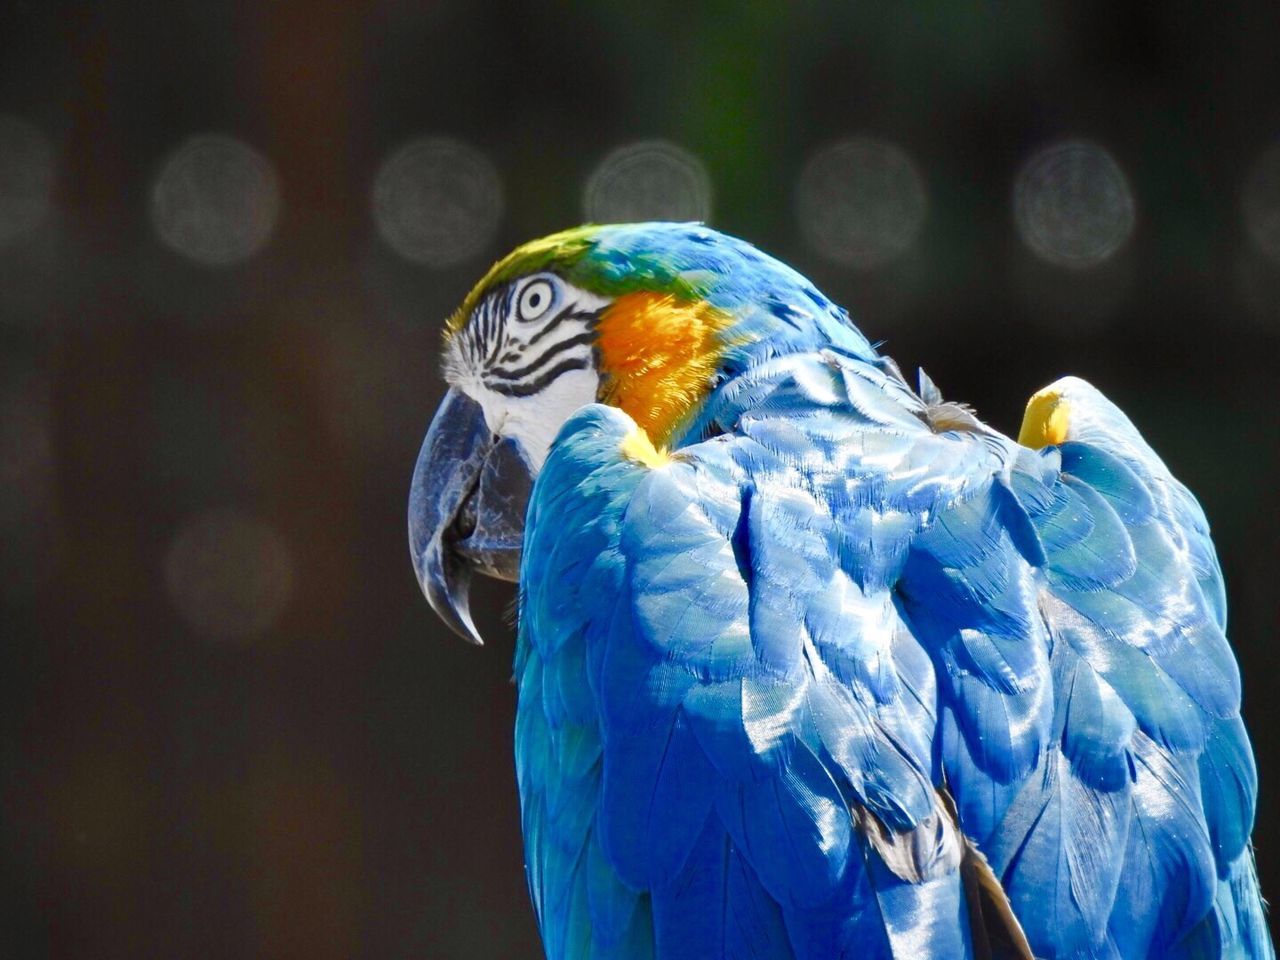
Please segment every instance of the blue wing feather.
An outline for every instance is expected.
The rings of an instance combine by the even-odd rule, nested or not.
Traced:
[[[710,816],[692,851],[688,863],[677,875],[654,891],[654,918],[659,956],[734,958],[742,960],[788,960],[793,957],[780,906],[762,887],[754,871],[749,867],[715,818]]]
[[[624,882],[643,890],[676,874],[684,864],[714,802],[714,770],[691,731],[687,717],[677,708],[664,726],[608,739],[599,822],[603,847]]]
[[[1257,790],[1257,775],[1251,748],[1242,722],[1239,717],[1215,721],[1199,763],[1201,788],[1208,829],[1220,877],[1226,877],[1235,861],[1247,850],[1254,819],[1254,800]]]

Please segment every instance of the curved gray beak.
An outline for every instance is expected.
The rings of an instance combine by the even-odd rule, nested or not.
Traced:
[[[411,482],[408,518],[409,544],[415,571],[428,602],[451,629],[472,643],[483,643],[469,610],[469,590],[473,570],[510,582],[518,579],[525,515],[532,483],[532,470],[515,440],[494,436],[487,427],[480,404],[451,387],[439,407],[422,446]]]

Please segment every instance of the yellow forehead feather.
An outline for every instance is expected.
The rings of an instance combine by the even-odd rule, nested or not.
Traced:
[[[571,267],[588,251],[592,239],[599,231],[598,226],[586,225],[557,233],[525,243],[495,263],[472,289],[459,307],[446,322],[446,338],[462,328],[481,299],[494,288],[517,277],[553,267]]]

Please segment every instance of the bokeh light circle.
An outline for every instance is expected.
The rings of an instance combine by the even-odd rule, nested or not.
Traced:
[[[712,206],[712,189],[710,177],[701,161],[688,151],[667,141],[647,140],[620,147],[606,156],[591,174],[585,187],[583,201],[586,221],[598,223],[623,223],[655,220],[678,221],[705,221],[710,218]]]
[[[494,165],[474,147],[448,138],[433,137],[416,140],[397,150],[382,166],[375,177],[371,211],[380,234],[389,246],[406,259],[435,268],[452,267],[480,254],[492,240],[500,223],[504,202],[502,181]]]
[[[278,217],[281,202],[279,180],[271,162],[251,146],[228,136],[209,134],[188,139],[166,160],[153,188],[151,210],[154,227],[165,244],[190,259],[207,266],[226,266],[245,260],[259,251],[270,238]]]
[[[1280,140],[1265,150],[1253,165],[1246,179],[1242,195],[1242,207],[1245,223],[1250,237],[1257,249],[1274,261],[1280,264]]]
[[[902,149],[891,143],[870,137],[855,137],[832,144],[815,153],[804,165],[796,188],[796,214],[804,240],[818,253],[839,264],[863,270],[878,268],[901,256],[916,242],[926,219],[928,202],[924,181],[915,163]]]
[[[1017,175],[1014,187],[1014,217],[1021,238],[1036,255],[1054,265],[1072,268],[1089,268],[1109,258],[1128,240],[1136,221],[1135,201],[1127,179],[1113,157],[1101,145],[1075,140],[1053,144],[1034,154]]]
[[[5,246],[42,223],[48,215],[54,178],[54,150],[42,133],[26,121],[10,116],[0,116],[0,246]]]
[[[234,508],[217,508],[194,515],[183,522],[170,545],[164,563],[165,584],[175,608],[189,626],[208,639],[228,641],[248,641],[266,632],[288,605],[295,580],[293,555],[284,539],[269,524]]]

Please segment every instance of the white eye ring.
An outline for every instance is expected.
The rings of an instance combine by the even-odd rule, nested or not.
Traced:
[[[525,321],[531,321],[539,319],[549,310],[555,298],[554,288],[550,281],[545,279],[539,279],[527,284],[520,293],[517,308],[518,319]]]

